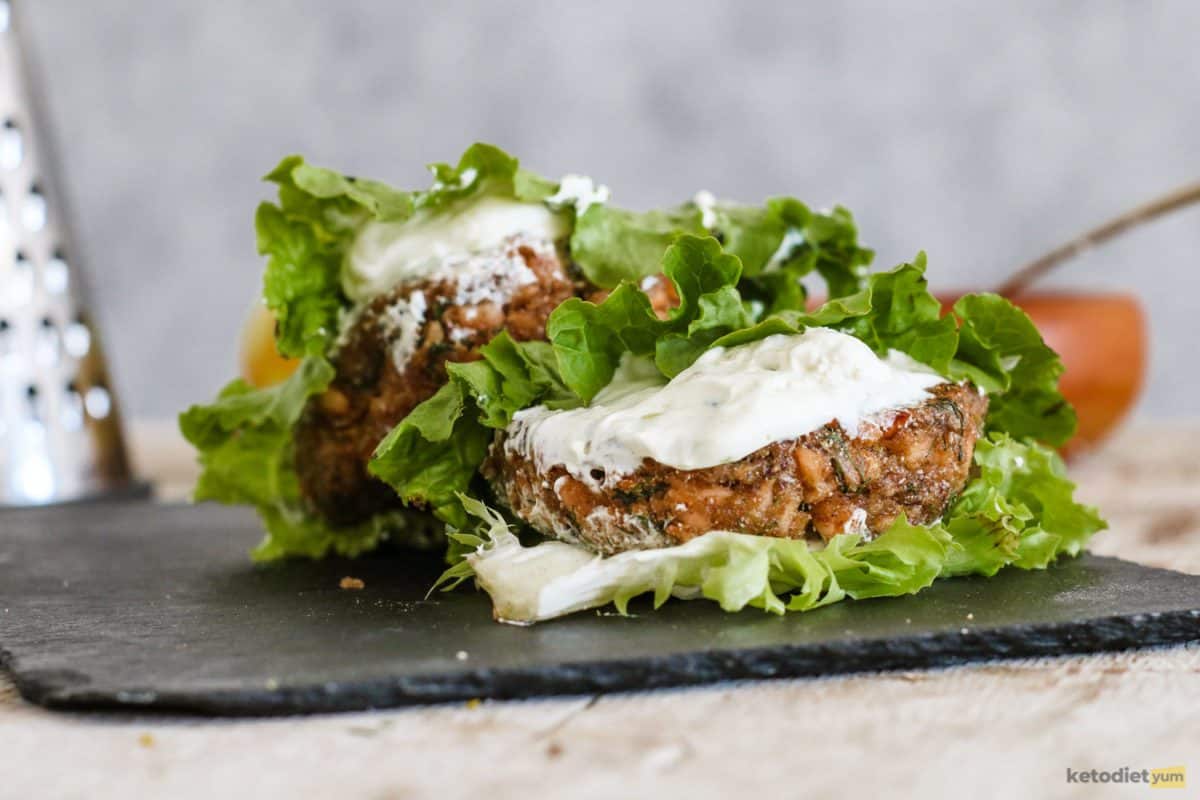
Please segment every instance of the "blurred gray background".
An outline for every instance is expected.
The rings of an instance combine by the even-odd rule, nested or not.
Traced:
[[[935,287],[991,286],[1016,265],[1108,216],[1200,175],[1200,2],[937,3],[661,2],[235,2],[37,0],[23,5],[35,46],[101,322],[127,413],[163,417],[210,395],[236,371],[236,332],[259,288],[261,264],[254,251],[253,209],[269,192],[259,179],[284,153],[299,152],[324,165],[409,186],[426,186],[423,163],[454,158],[474,139],[496,142],[547,175],[584,171],[609,184],[621,205],[644,207],[688,199],[699,187],[742,201],[789,192],[816,206],[847,204],[885,267],[927,249]],[[1200,294],[1200,214],[1200,209],[1179,214],[1073,264],[1054,278],[1051,285],[1138,290],[1148,308],[1154,338],[1150,380],[1139,414],[1176,417],[1197,412],[1196,299]]]

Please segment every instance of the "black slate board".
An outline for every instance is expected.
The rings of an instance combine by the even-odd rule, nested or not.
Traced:
[[[122,503],[0,513],[0,655],[24,697],[55,708],[164,710],[233,715],[281,714],[373,708],[468,699],[592,693],[697,684],[734,679],[817,675],[879,669],[932,667],[990,658],[1088,652],[1200,640],[1200,577],[1142,567],[1114,559],[1087,556],[1042,572],[1005,571],[994,578],[941,581],[919,596],[840,604],[814,612],[776,617],[752,610],[729,616],[709,602],[672,602],[655,612],[638,605],[632,618],[591,612],[525,629],[492,623],[487,596],[467,590],[424,598],[438,559],[392,555],[351,562],[292,563],[255,567],[245,557],[260,532],[252,515],[236,509]],[[347,574],[365,580],[364,591],[340,590],[337,582]]]

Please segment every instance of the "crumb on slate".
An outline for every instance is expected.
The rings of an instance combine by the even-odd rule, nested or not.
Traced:
[[[360,590],[365,588],[365,582],[361,579],[349,576],[347,576],[342,578],[339,584],[340,588],[344,590]]]

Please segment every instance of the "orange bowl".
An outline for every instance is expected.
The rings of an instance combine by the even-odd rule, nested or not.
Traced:
[[[1049,346],[1059,353],[1066,367],[1059,385],[1065,397],[1076,408],[1079,424],[1076,436],[1063,450],[1070,456],[1097,445],[1115,428],[1133,407],[1144,383],[1147,357],[1147,334],[1145,318],[1140,302],[1132,294],[1042,291],[1028,293],[1011,299],[1028,314]],[[949,308],[959,294],[938,294],[945,307]]]
[[[239,355],[240,372],[244,380],[258,388],[265,388],[279,383],[287,379],[299,364],[298,360],[285,358],[278,354],[275,344],[275,320],[270,311],[263,305],[256,303],[250,311],[243,326]]]

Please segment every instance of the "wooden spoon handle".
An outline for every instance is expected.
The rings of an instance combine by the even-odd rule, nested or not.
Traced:
[[[1184,186],[1158,198],[1124,213],[1058,247],[1023,267],[994,291],[1001,295],[1011,297],[1019,294],[1032,283],[1058,265],[1132,228],[1189,205],[1200,202],[1200,180]]]

